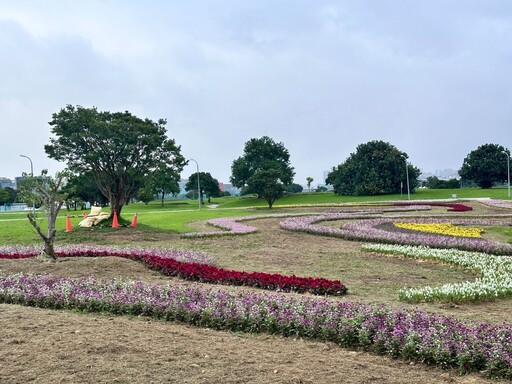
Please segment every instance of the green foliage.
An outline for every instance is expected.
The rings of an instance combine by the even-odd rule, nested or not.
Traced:
[[[260,170],[254,173],[248,180],[248,188],[264,198],[268,205],[269,209],[271,209],[275,201],[284,195],[284,187],[280,180],[280,170],[270,169],[268,170]]]
[[[285,191],[289,193],[300,193],[303,191],[303,187],[299,184],[293,183],[289,185],[288,184],[285,188]]]
[[[356,152],[351,154],[345,162],[332,169],[327,178],[326,183],[332,185],[336,194],[343,195],[364,196],[368,196],[398,193],[402,190],[402,186],[406,188],[407,174],[408,173],[410,191],[413,192],[418,184],[419,169],[407,163],[407,154],[398,150],[397,148],[390,144],[382,141],[372,141],[365,144],[361,144],[357,147]]]
[[[306,179],[308,190],[310,193],[311,191],[311,185],[314,180],[312,177],[308,176]]]
[[[152,191],[148,189],[144,188],[140,188],[136,195],[137,196],[135,196],[137,200],[142,202],[147,205],[150,202],[154,200],[154,196]]]
[[[441,180],[435,176],[430,176],[432,177],[428,177],[426,181],[425,186],[432,189],[455,189],[460,188],[460,181],[454,178],[447,180]]]
[[[14,189],[9,187],[5,187],[4,189],[0,188],[0,205],[9,204],[11,204],[17,201],[18,195],[18,191],[14,190]]]
[[[68,196],[67,201],[81,202],[83,203],[88,202],[92,205],[106,205],[108,201],[95,184],[93,175],[90,172],[79,175],[71,176],[63,189],[63,191],[67,193]]]
[[[147,119],[141,119],[126,112],[101,112],[94,108],[76,107],[69,105],[53,115],[50,123],[54,137],[44,148],[50,158],[66,162],[69,170],[78,176],[89,172],[93,177],[94,183],[111,204],[111,214],[115,211],[120,215],[122,207],[145,185],[147,176],[159,167],[169,167],[179,174],[186,162],[174,140],[166,138],[165,120],[161,119],[157,122]]]
[[[199,172],[199,184],[201,204],[203,204],[204,194],[208,195],[208,202],[211,202],[211,197],[220,197],[221,193],[218,180],[213,178],[210,173],[204,172]],[[188,181],[185,186],[185,190],[190,192],[197,191],[198,187],[198,173],[197,172],[190,175]]]
[[[249,179],[260,171],[267,171],[272,170],[276,172],[281,183],[287,185],[292,183],[294,175],[294,171],[290,164],[290,156],[288,150],[285,148],[283,143],[277,143],[271,138],[265,136],[259,139],[253,138],[245,143],[244,154],[240,157],[233,161],[231,170],[232,174],[230,178],[231,183],[236,187],[244,190],[245,193],[256,193],[249,186]]]
[[[167,164],[162,163],[150,174],[148,179],[147,184],[144,190],[148,192],[153,192],[156,194],[161,196],[161,205],[164,206],[164,198],[166,194],[178,194],[180,190],[178,182],[180,177],[179,173],[173,168],[166,165]]]
[[[507,161],[510,151],[502,146],[497,144],[484,144],[469,153],[464,160],[461,169],[459,173],[462,179],[475,182],[480,188],[491,188],[494,183],[507,181],[507,170],[508,166]]]
[[[5,189],[1,188],[0,189],[0,205],[2,205],[6,204],[9,200],[9,194]]]

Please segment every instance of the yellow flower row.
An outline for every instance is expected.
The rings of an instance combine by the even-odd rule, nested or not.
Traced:
[[[417,231],[455,236],[462,237],[469,237],[476,238],[481,237],[481,235],[484,231],[483,229],[470,227],[464,227],[456,226],[450,223],[407,223],[404,222],[400,223],[394,223],[394,226],[400,228]]]

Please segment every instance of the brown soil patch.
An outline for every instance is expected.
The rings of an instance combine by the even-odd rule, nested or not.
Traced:
[[[2,304],[0,310],[0,383],[9,383],[263,383],[492,383],[479,374],[461,376],[455,371],[448,371],[361,352],[341,349],[334,344],[268,335],[255,335],[216,331],[157,321],[145,318],[115,317],[98,314],[82,314],[69,311],[57,311]],[[158,246],[201,249],[216,257],[216,265],[229,268],[339,279],[349,287],[349,294],[339,300],[358,300],[366,302],[384,302],[397,307],[396,291],[399,287],[462,281],[474,278],[471,273],[439,264],[426,263],[362,252],[359,243],[284,231],[278,228],[279,219],[262,219],[249,222],[260,229],[258,233],[246,236],[194,239],[182,239],[175,233],[154,233],[149,236],[143,231],[118,231],[109,233],[93,232],[77,236],[85,243],[131,243],[140,246]],[[51,264],[34,260],[0,260],[0,269],[11,271],[28,271],[74,277],[94,274],[100,278],[126,278],[151,282],[184,283],[178,279],[165,277],[137,262],[113,257],[107,258],[65,258]],[[422,304],[417,306],[427,311],[452,315],[465,319],[500,323],[512,319],[510,300],[477,304]]]
[[[5,383],[246,383],[381,383],[397,384],[416,383],[420,384],[439,383],[491,383],[477,375],[459,377],[455,372],[449,372],[355,351],[344,350],[332,344],[266,335],[252,335],[223,332],[149,320],[145,318],[112,317],[93,314],[79,314],[69,311],[56,311],[1,304],[0,311],[0,382]]]

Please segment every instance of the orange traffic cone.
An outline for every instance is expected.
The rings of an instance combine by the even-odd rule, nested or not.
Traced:
[[[133,218],[130,226],[133,227],[137,227],[137,218],[138,214],[136,212]]]
[[[84,211],[83,213],[83,218],[86,219],[87,217],[87,215]]]
[[[66,230],[64,231],[69,232],[73,230],[71,223],[70,218],[70,217],[71,216],[67,215],[66,220]]]
[[[112,223],[112,227],[115,228],[119,227],[118,219],[117,214],[117,212],[114,212],[114,215]]]

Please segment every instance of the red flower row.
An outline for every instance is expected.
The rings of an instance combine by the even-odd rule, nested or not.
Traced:
[[[156,269],[169,276],[176,276],[188,280],[209,283],[231,285],[248,286],[271,290],[302,293],[307,292],[318,295],[341,295],[347,293],[347,288],[338,280],[332,280],[320,278],[289,276],[259,272],[247,272],[225,269],[206,264],[186,262],[150,254],[118,254],[114,256],[142,261],[152,268]],[[59,257],[85,256],[94,257],[105,255],[89,250],[83,253],[67,253]],[[36,255],[18,254],[0,254],[0,258],[19,259],[31,257]]]
[[[473,208],[469,206],[457,203],[443,203],[421,202],[422,203],[415,202],[411,202],[409,203],[405,202],[403,203],[396,203],[393,205],[397,206],[401,206],[418,205],[416,204],[435,206],[449,207],[448,211],[455,211],[459,212],[468,211],[472,210]]]
[[[289,276],[259,272],[246,272],[233,270],[229,270],[205,264],[195,263],[185,263],[173,259],[160,257],[151,255],[152,256],[142,256],[140,259],[152,267],[169,276],[178,276],[184,279],[202,282],[223,284],[230,285],[240,285],[280,291],[301,293],[308,292],[313,294],[322,295],[326,294],[333,295],[339,295],[347,293],[347,288],[338,280],[331,280],[320,278]]]

